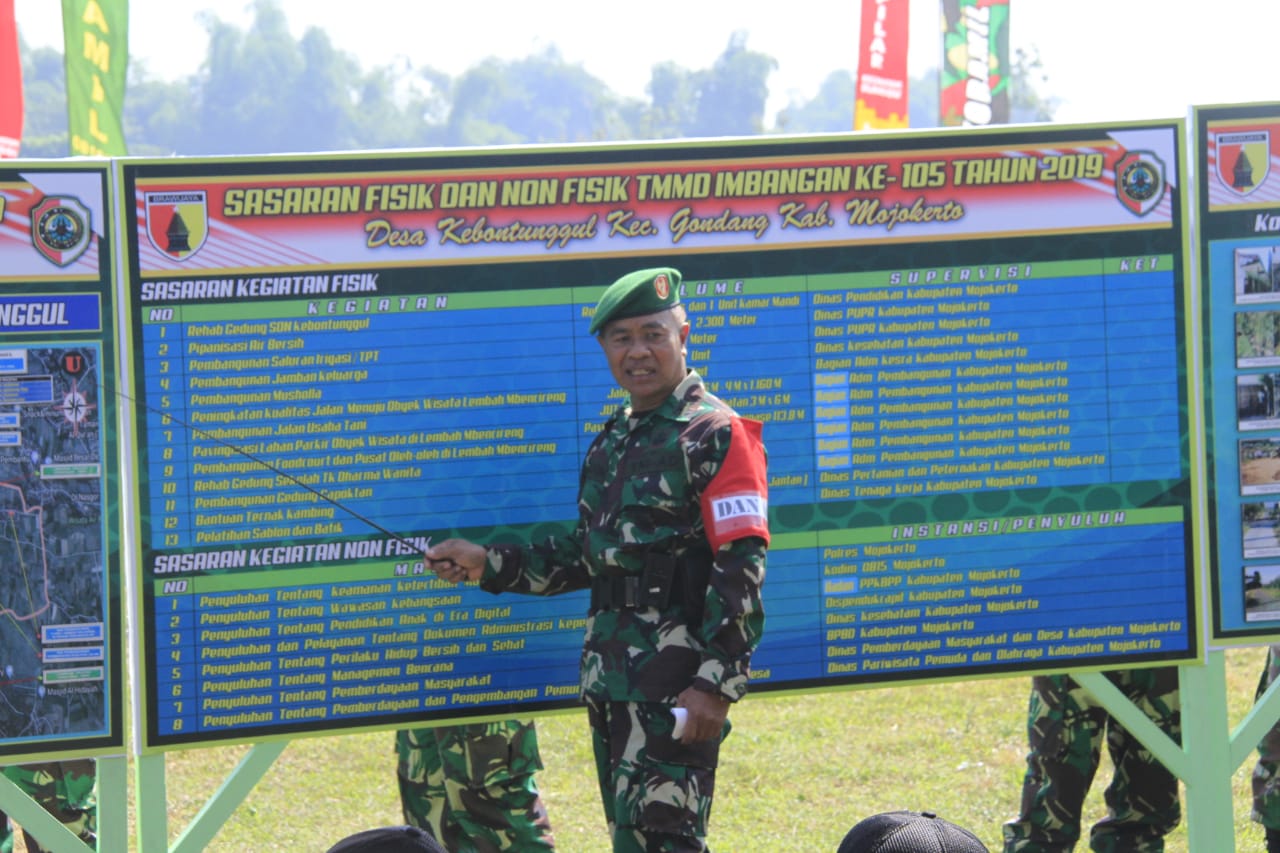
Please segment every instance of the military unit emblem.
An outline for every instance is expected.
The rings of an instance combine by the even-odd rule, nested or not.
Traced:
[[[179,192],[158,192],[145,194],[146,233],[151,244],[164,255],[177,260],[184,260],[200,250],[208,236],[209,224],[207,209],[207,193],[202,190],[188,190]]]
[[[1271,163],[1269,129],[1218,133],[1216,137],[1216,174],[1220,183],[1228,189],[1241,196],[1246,196],[1262,185],[1268,176]]]
[[[660,274],[654,278],[654,286],[655,292],[658,298],[665,301],[668,297],[670,293],[670,283],[667,274]]]

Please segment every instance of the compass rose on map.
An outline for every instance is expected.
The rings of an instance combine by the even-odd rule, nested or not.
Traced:
[[[88,402],[85,396],[78,389],[78,380],[73,378],[70,390],[63,397],[62,404],[58,408],[62,413],[66,421],[72,424],[73,436],[78,436],[80,425],[87,421],[91,412],[97,406]]]

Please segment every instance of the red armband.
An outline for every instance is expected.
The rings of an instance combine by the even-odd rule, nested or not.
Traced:
[[[725,543],[749,536],[758,536],[769,542],[767,518],[767,458],[761,436],[762,424],[758,421],[736,417],[731,420],[732,433],[728,452],[721,468],[704,491],[701,502],[706,534],[713,550],[718,550]]]

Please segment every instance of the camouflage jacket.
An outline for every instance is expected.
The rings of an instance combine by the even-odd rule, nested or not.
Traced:
[[[736,700],[746,693],[750,657],[762,634],[764,615],[761,595],[767,548],[765,451],[757,422],[745,420],[706,390],[699,376],[692,371],[660,408],[635,417],[625,406],[608,421],[587,452],[580,478],[578,523],[572,534],[529,545],[491,545],[481,587],[494,592],[505,590],[547,595],[587,588],[601,575],[641,576],[651,552],[681,558],[673,583],[683,585],[688,564],[701,562],[708,572],[705,590],[679,594],[665,607],[609,608],[589,614],[581,662],[582,693],[615,701],[670,702],[689,685]]]

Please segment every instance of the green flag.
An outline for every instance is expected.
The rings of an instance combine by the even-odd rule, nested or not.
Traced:
[[[940,126],[983,126],[1008,123],[1010,119],[1010,95],[1011,63],[1009,45],[1010,0],[942,0],[943,63],[940,72]]]
[[[112,156],[127,154],[123,130],[123,108],[127,64],[128,0],[62,0],[70,142],[70,153],[74,156]]]

